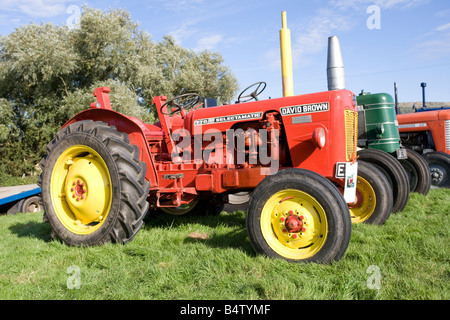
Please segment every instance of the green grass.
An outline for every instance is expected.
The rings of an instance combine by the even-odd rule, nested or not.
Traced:
[[[450,190],[431,190],[427,197],[413,193],[404,212],[393,214],[383,226],[354,225],[350,244],[343,258],[338,262],[328,265],[288,263],[284,261],[256,255],[248,240],[245,229],[245,217],[243,212],[223,213],[217,217],[182,217],[160,216],[150,220],[141,230],[132,242],[124,246],[109,244],[101,247],[79,248],[68,247],[50,238],[50,225],[42,223],[42,214],[21,214],[13,216],[0,216],[0,299],[140,299],[163,300],[173,299],[194,300],[263,300],[342,299],[361,300],[382,299],[387,300],[450,299],[450,246],[449,239],[450,211]],[[73,265],[79,268],[80,289],[69,289],[68,285],[75,276],[68,268]],[[188,236],[195,231],[208,235],[208,239],[194,239]],[[379,276],[379,286],[374,287],[376,275],[371,266],[376,266]]]

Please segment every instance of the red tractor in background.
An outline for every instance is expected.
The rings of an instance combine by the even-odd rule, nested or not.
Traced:
[[[444,110],[425,111],[406,114],[398,114],[397,119],[399,126],[400,137],[404,146],[421,154],[430,167],[432,186],[450,188],[450,110]]]
[[[403,145],[407,148],[418,152],[427,162],[430,168],[432,186],[450,188],[450,108],[446,107],[438,108],[426,108],[425,91],[426,83],[421,83],[423,100],[423,104],[422,108],[415,108],[415,113],[397,114],[397,119],[399,126],[400,137]]]

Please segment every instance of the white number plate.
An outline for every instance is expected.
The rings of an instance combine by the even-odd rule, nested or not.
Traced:
[[[335,177],[341,179],[345,179],[344,192],[344,198],[347,203],[354,203],[356,199],[356,195],[357,173],[357,162],[354,163],[347,162],[343,163],[336,163],[336,170]]]

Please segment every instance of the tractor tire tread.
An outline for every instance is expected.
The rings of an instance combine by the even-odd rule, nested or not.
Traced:
[[[86,120],[71,124],[58,132],[55,137],[47,146],[47,155],[41,160],[40,165],[45,172],[48,158],[57,144],[63,139],[74,134],[86,134],[100,141],[108,150],[115,164],[117,170],[120,189],[120,199],[117,217],[109,231],[98,239],[93,243],[81,244],[84,245],[91,245],[102,244],[106,242],[111,242],[125,244],[132,240],[143,225],[143,220],[148,210],[149,206],[147,199],[150,188],[150,184],[145,178],[147,166],[144,162],[139,161],[139,150],[137,146],[131,145],[127,134],[117,131],[116,126],[110,126],[106,123],[98,121]],[[76,241],[62,238],[57,232],[51,232],[68,245],[81,245]],[[38,179],[38,183],[42,188],[43,177],[44,171]]]

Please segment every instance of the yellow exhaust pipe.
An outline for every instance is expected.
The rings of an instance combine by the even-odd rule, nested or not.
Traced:
[[[294,95],[293,84],[292,58],[291,47],[291,40],[290,31],[287,27],[286,11],[282,11],[282,28],[280,31],[280,44],[281,58],[282,72],[283,94],[284,97],[292,96]]]

